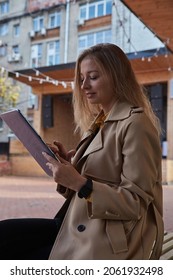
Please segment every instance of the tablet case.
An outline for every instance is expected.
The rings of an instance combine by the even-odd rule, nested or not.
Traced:
[[[38,134],[35,130],[29,123],[20,111],[20,110],[16,109],[0,114],[0,116],[5,123],[7,124],[17,137],[23,144],[29,152],[35,159],[37,162],[47,174],[47,175],[52,176],[52,171],[48,168],[47,164],[46,166],[47,161],[42,154],[42,152],[45,152],[57,160],[56,156],[54,154]]]

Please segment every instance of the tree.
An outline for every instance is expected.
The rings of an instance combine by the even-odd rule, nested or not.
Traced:
[[[16,106],[17,101],[19,97],[19,94],[20,90],[19,86],[14,85],[13,86],[12,81],[9,77],[8,79],[8,73],[3,69],[5,68],[1,68],[0,71],[0,112],[5,111]]]

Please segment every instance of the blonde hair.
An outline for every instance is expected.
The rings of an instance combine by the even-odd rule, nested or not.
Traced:
[[[104,43],[93,46],[83,51],[79,56],[77,60],[75,69],[74,90],[73,97],[74,117],[76,125],[76,130],[82,133],[86,131],[89,127],[91,123],[100,110],[99,105],[90,105],[85,97],[82,93],[81,88],[81,81],[80,70],[81,62],[86,58],[92,58],[98,65],[107,76],[110,82],[115,93],[116,99],[120,101],[126,101],[133,106],[138,107],[142,107],[156,129],[160,134],[160,128],[158,120],[153,111],[149,100],[145,93],[143,87],[139,85],[136,78],[130,62],[124,52],[117,46],[113,44],[108,43]]]

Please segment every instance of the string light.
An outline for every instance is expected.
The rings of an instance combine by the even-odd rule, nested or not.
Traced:
[[[124,24],[124,20],[121,19],[120,14],[118,10],[118,6],[115,1],[113,1],[113,5],[115,8],[119,23],[120,26],[123,30],[124,34],[127,39],[127,43],[131,46],[134,51],[134,55],[137,56],[138,54],[138,52],[132,42],[130,37],[128,35],[126,31],[125,25]],[[164,57],[165,55],[165,59],[167,59],[168,69],[168,71],[173,71],[173,66],[172,68],[170,60],[169,58],[169,54],[172,52],[168,51],[167,45],[168,46],[170,42],[170,38],[165,38],[164,42],[162,42],[164,46],[162,49],[164,48],[165,52]],[[149,56],[147,59],[148,62],[151,62],[153,57],[157,58],[160,54],[160,52],[161,48],[157,48],[153,55]],[[150,28],[148,28],[154,35],[152,36],[159,38],[155,32]],[[145,56],[142,56],[141,59],[141,61],[146,61],[146,60]],[[141,21],[140,17],[137,18]],[[146,27],[147,26],[144,26],[144,30]],[[120,4],[121,4],[120,0],[119,3]]]
[[[3,67],[1,67],[1,73],[3,74],[5,70],[5,68]]]
[[[9,70],[7,68],[0,66],[0,71],[2,75],[6,70],[6,73],[15,75],[16,78],[21,78],[19,77],[25,78],[30,82],[35,81],[39,83],[39,84],[48,83],[52,84],[58,87],[59,86],[63,86],[65,88],[70,87],[72,90],[73,86],[73,82],[71,81],[62,81],[53,79],[50,77],[45,75],[39,71],[35,69],[31,69],[35,71],[36,75],[36,76],[27,75],[17,72]],[[41,77],[41,78],[39,77],[40,75]]]
[[[114,3],[113,7],[114,6],[115,7],[117,16],[118,16],[118,20],[120,24],[120,27],[122,27],[124,34],[127,39],[127,43],[129,43],[132,47],[135,53],[137,54],[137,51],[135,47],[131,41],[131,40],[128,35],[125,28],[123,21],[123,19],[122,21],[119,13],[118,8],[115,2]]]
[[[74,89],[74,82],[71,82],[71,88]]]
[[[64,88],[68,87],[66,86],[68,85],[64,82],[61,83]]]

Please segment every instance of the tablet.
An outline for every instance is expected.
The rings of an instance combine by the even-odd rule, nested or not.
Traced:
[[[52,171],[48,168],[47,164],[46,166],[47,161],[42,154],[42,152],[45,152],[57,160],[58,160],[55,155],[42,139],[35,130],[29,123],[20,111],[20,110],[17,109],[6,112],[2,113],[1,112],[0,116],[5,123],[7,124],[17,137],[23,144],[29,152],[41,167],[47,174],[47,175],[52,176]]]

